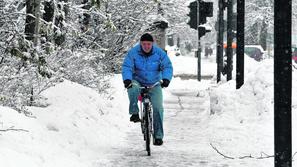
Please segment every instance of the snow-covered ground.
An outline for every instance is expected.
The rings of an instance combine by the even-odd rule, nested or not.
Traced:
[[[164,145],[160,147],[152,146],[152,157],[147,157],[144,148],[139,124],[129,123],[127,92],[123,87],[121,75],[115,75],[111,81],[112,87],[108,90],[111,94],[107,99],[93,90],[67,80],[43,92],[47,107],[28,107],[28,111],[32,113],[32,117],[27,117],[9,108],[0,106],[0,166],[11,167],[63,167],[68,166],[77,167],[122,166],[215,166],[245,167],[249,166],[266,167],[273,167],[273,158],[264,158],[274,153],[273,144],[273,63],[271,59],[259,63],[247,58],[245,65],[245,83],[240,90],[235,90],[235,81],[223,82],[217,85],[214,80],[203,80],[199,82],[195,80],[183,80],[179,78],[173,78],[169,88],[164,89],[164,103],[165,111],[164,124],[165,132]],[[196,74],[197,58],[183,56],[171,56],[175,74]],[[292,106],[293,120],[293,153],[297,152],[297,136],[296,132],[297,126],[297,70],[293,71],[293,102]],[[215,57],[210,57],[207,59],[203,58],[202,65],[202,75],[215,75]],[[297,154],[293,158],[293,166],[297,167]]]

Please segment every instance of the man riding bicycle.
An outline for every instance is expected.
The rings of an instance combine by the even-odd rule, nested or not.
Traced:
[[[155,44],[153,37],[148,33],[146,33],[141,36],[140,40],[140,44],[138,44],[129,51],[124,60],[122,67],[122,76],[125,88],[127,88],[129,100],[130,100],[129,109],[129,113],[131,114],[130,121],[133,122],[140,122],[139,114],[138,101],[138,96],[140,93],[140,86],[150,86],[157,82],[162,80],[161,84],[151,89],[149,93],[150,94],[153,110],[153,119],[154,141],[154,145],[163,145],[163,138],[164,134],[163,129],[163,114],[164,110],[163,105],[163,101],[162,88],[168,86],[172,77],[173,71],[172,64],[167,54],[160,48]]]

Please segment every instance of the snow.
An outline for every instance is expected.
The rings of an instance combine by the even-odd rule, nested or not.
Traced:
[[[273,105],[272,101],[273,97],[272,70],[271,66],[266,66],[264,62],[263,62],[256,71],[247,74],[247,79],[241,89],[235,90],[236,81],[227,82],[212,90],[211,95],[211,112],[213,115],[210,122],[210,126],[213,130],[212,140],[223,150],[225,150],[227,155],[235,157],[249,156],[250,155],[254,157],[260,157],[274,154],[273,145]],[[267,162],[267,166],[273,166],[273,161],[271,160]],[[229,149],[236,145],[236,149]]]
[[[235,80],[215,84],[215,79],[198,81],[194,79],[185,80],[179,77],[175,77],[168,88],[164,89],[164,105],[165,109],[164,126],[165,134],[164,145],[160,147],[152,147],[152,157],[147,157],[144,148],[139,124],[134,124],[129,122],[127,93],[123,86],[120,75],[115,75],[110,82],[109,96],[99,94],[94,90],[66,80],[59,84],[46,90],[42,94],[45,100],[45,107],[27,107],[28,111],[32,113],[32,117],[27,117],[10,108],[0,106],[0,129],[5,131],[0,131],[0,166],[11,167],[63,167],[67,166],[76,167],[119,166],[246,166],[268,167],[273,166],[273,158],[256,159],[274,154],[273,145],[273,60],[269,59],[259,62],[246,58],[245,69],[245,83],[240,90],[235,90]],[[195,75],[197,71],[197,59],[189,56],[175,56],[169,53],[174,66],[174,75]],[[297,71],[293,70],[293,97],[292,102],[293,124],[293,155],[297,150],[297,122],[297,95]],[[207,58],[202,58],[202,75],[216,76],[215,56]],[[210,144],[221,153],[234,159],[225,158],[214,150]],[[293,166],[297,167],[295,154]]]
[[[43,92],[43,96],[47,99],[48,107],[44,108],[28,107],[29,110],[35,118],[30,118],[18,113],[11,109],[4,107],[0,107],[1,129],[7,129],[11,127],[18,129],[23,129],[29,132],[15,131],[1,132],[0,141],[1,149],[0,153],[1,157],[6,157],[0,159],[1,166],[11,167],[22,166],[34,167],[47,166],[91,166],[98,160],[104,160],[104,152],[115,145],[121,144],[120,140],[128,126],[126,122],[120,120],[128,120],[128,116],[120,109],[128,103],[122,103],[128,100],[121,98],[124,96],[117,96],[117,88],[122,88],[118,85],[114,85],[113,100],[105,100],[95,91],[78,84],[65,80],[64,82]],[[16,162],[14,157],[20,157]]]
[[[211,91],[211,101],[212,105],[211,109],[211,113],[215,113],[210,122],[210,126],[213,130],[212,136],[222,150],[227,151],[229,155],[237,155],[237,157],[250,155],[259,158],[274,154],[274,139],[274,126],[273,122],[274,118],[273,83],[273,59],[267,59],[261,62],[257,62],[247,56],[245,64],[245,83],[239,90],[235,90],[235,81],[224,83]],[[297,73],[295,69],[293,72],[292,118],[293,131],[293,155],[297,150],[296,143],[297,135],[295,131],[297,118],[296,111],[296,106],[297,102],[295,93],[297,92]],[[273,160],[267,162],[266,166],[273,166]],[[296,155],[293,159],[293,166],[297,166],[296,162]],[[230,147],[236,146],[236,149],[232,150]],[[218,138],[222,138],[219,141]],[[259,166],[256,163],[255,166]]]
[[[193,56],[175,56],[175,47],[173,46],[174,47],[167,46],[166,49],[170,57],[172,62],[174,65],[174,74],[177,75],[188,74],[193,75],[197,75],[197,65],[198,59]],[[216,64],[216,58],[214,53],[212,56],[206,57],[205,58],[204,53],[202,53],[201,56],[201,75],[204,76],[212,76],[216,75],[217,71],[216,70],[217,65]],[[194,53],[191,54],[194,55]]]

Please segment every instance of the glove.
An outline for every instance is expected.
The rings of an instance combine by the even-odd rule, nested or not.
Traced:
[[[125,80],[124,81],[124,87],[128,89],[132,87],[132,81],[128,79],[127,79]]]
[[[162,88],[167,87],[168,87],[168,86],[170,82],[168,79],[162,79],[163,82],[162,82],[161,86]]]

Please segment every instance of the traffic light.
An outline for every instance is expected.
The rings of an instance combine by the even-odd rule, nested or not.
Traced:
[[[201,24],[205,24],[206,22],[206,17],[213,17],[213,2],[207,2],[199,1],[199,23]]]
[[[188,7],[190,8],[190,10],[189,14],[187,14],[190,18],[189,22],[187,23],[190,27],[191,28],[198,30],[197,29],[198,24],[197,21],[197,1],[194,1],[193,3],[192,1]]]
[[[198,28],[199,38],[200,38],[206,34],[206,33],[211,31],[212,30],[206,29],[207,28],[203,26],[199,26]]]
[[[199,0],[199,25],[207,23],[206,22],[206,17],[212,17],[213,15],[213,2],[206,2]],[[197,30],[197,25],[198,27],[197,20],[197,1],[192,1],[188,7],[190,8],[190,11],[188,15],[190,18],[188,25],[190,25],[190,27]]]

